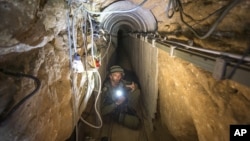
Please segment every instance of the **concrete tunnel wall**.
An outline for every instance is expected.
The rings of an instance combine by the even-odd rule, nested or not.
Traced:
[[[151,125],[151,132],[158,132],[161,130],[166,133],[168,129],[176,140],[194,141],[199,140],[204,141],[208,140],[223,141],[229,140],[229,125],[234,124],[248,124],[250,121],[250,115],[244,113],[249,113],[249,104],[248,100],[244,98],[250,93],[250,89],[248,87],[231,80],[224,80],[218,81],[213,78],[211,73],[204,70],[182,59],[171,56],[166,52],[153,46],[152,43],[147,42],[143,37],[137,38],[134,36],[130,36],[123,39],[123,47],[125,47],[129,55],[134,70],[139,78],[142,89],[144,107],[147,113],[147,118]],[[159,120],[160,126],[155,125],[154,120]]]
[[[136,74],[139,79],[142,91],[143,105],[145,108],[147,115],[147,117],[153,119],[155,116],[157,103],[158,93],[158,84],[157,80],[158,76],[158,64],[157,60],[158,56],[158,49],[154,47],[152,47],[152,44],[137,39],[130,36],[126,36],[128,37],[124,38],[122,43],[130,58],[130,61],[134,70]]]

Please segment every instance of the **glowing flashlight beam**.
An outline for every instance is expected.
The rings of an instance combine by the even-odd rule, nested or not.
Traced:
[[[117,90],[116,93],[117,98],[118,97],[122,96],[122,91],[121,90]]]

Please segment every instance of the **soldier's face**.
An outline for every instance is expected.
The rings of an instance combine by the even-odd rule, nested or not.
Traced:
[[[114,86],[118,85],[122,77],[122,74],[119,72],[115,72],[111,74],[110,75],[110,80],[112,85]]]

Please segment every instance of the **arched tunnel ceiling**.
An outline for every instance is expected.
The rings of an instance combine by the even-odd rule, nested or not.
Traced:
[[[102,28],[110,33],[115,34],[117,33],[120,28],[126,27],[123,29],[130,29],[132,33],[133,32],[155,32],[157,28],[157,23],[154,16],[151,12],[150,10],[142,8],[143,7],[137,7],[136,5],[129,1],[120,1],[112,4],[103,10],[103,14],[101,14],[100,19],[101,26]],[[135,9],[131,11],[133,12],[120,12],[118,11],[123,11],[130,10],[131,9]],[[113,13],[112,12],[112,11],[117,11]]]

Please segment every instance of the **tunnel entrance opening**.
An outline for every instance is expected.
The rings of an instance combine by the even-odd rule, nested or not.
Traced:
[[[126,49],[126,47],[124,43],[125,40],[123,39],[129,36],[127,31],[123,30],[119,30],[117,36],[117,43],[116,52],[117,56],[116,59],[116,64],[120,65],[121,66],[125,69],[126,72],[125,73],[127,72],[132,73],[133,71],[133,69],[130,61],[132,60],[129,57],[128,53]],[[125,79],[127,76],[129,75],[125,75]],[[130,79],[132,78],[128,78],[126,79]],[[135,82],[135,79],[134,80]]]

